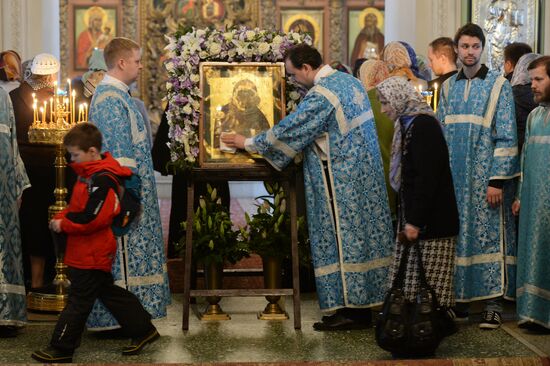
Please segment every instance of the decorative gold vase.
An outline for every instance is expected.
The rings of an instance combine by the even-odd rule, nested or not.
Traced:
[[[263,265],[264,287],[267,289],[280,289],[282,285],[282,259],[278,257],[262,257]],[[268,303],[264,310],[258,314],[258,319],[267,320],[285,320],[289,318],[287,313],[281,309],[278,303],[281,296],[265,296]]]
[[[223,263],[215,263],[211,262],[204,265],[204,269],[205,285],[208,290],[220,289],[223,288]],[[205,298],[209,304],[205,312],[200,317],[201,320],[209,321],[230,320],[230,316],[224,312],[219,304],[221,297],[217,296],[209,296]]]

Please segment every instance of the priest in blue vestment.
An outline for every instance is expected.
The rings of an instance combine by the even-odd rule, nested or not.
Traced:
[[[229,145],[259,153],[275,168],[279,170],[290,164],[298,153],[304,152],[304,177],[306,192],[307,215],[319,305],[322,311],[335,313],[324,317],[322,321],[314,324],[315,330],[361,329],[370,325],[370,308],[382,303],[385,291],[389,284],[389,269],[392,258],[393,235],[380,151],[372,112],[367,93],[358,79],[324,65],[319,52],[310,46],[302,44],[289,50],[286,56],[285,63],[287,74],[310,90],[294,112],[267,131],[248,139],[241,135],[226,135],[222,140]]]
[[[118,241],[117,257],[113,264],[113,276],[116,284],[127,289],[136,295],[153,318],[166,317],[166,307],[170,301],[166,263],[154,174],[150,152],[151,148],[146,127],[142,116],[129,92],[129,85],[136,80],[141,68],[141,50],[138,44],[126,38],[114,38],[105,48],[104,55],[108,70],[103,80],[96,88],[90,108],[89,121],[97,125],[103,136],[103,151],[109,151],[121,165],[131,168],[141,179],[141,196],[143,211],[137,225]],[[114,318],[100,302],[96,302],[87,324],[90,329],[101,330],[115,329],[119,327]]]
[[[550,197],[550,165],[548,161],[550,157],[550,56],[544,56],[531,63],[528,68],[535,102],[539,104],[529,115],[527,120],[525,138],[522,153],[521,176],[517,199],[514,203],[513,209],[515,214],[519,213],[519,236],[517,260],[517,304],[516,309],[518,317],[519,327],[533,331],[546,333],[550,332],[550,265]]]
[[[449,148],[451,168],[459,212],[460,228],[457,244],[455,286],[457,306],[456,312],[457,318],[467,318],[468,303],[477,300],[486,300],[480,328],[495,329],[501,326],[502,298],[515,298],[515,223],[510,209],[515,195],[515,179],[519,174],[516,129],[513,94],[509,82],[502,76],[500,71],[490,71],[480,61],[485,41],[484,33],[479,26],[469,23],[459,29],[454,40],[458,55],[463,65],[462,69],[444,82],[436,115],[445,126],[445,134]]]
[[[16,135],[16,124],[11,101],[9,95],[4,89],[0,88],[0,221],[0,338],[15,336],[19,328],[26,324],[26,298],[23,269],[22,248],[18,213],[23,191],[30,186],[25,167],[19,153]]]

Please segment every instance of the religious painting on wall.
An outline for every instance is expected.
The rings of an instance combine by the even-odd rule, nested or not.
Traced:
[[[309,9],[281,9],[281,27],[284,32],[295,31],[293,32],[306,33],[312,37],[314,47],[323,55],[323,45],[324,39],[323,22],[324,12],[323,10]]]
[[[63,71],[71,78],[81,75],[88,70],[88,61],[94,48],[103,49],[112,38],[117,36],[121,36],[122,28],[121,30],[123,7],[122,0],[68,0],[66,5],[67,9],[66,16],[69,18],[64,22],[60,22],[67,27],[61,30],[66,32],[67,40],[62,36],[62,48],[61,52],[65,57],[64,64],[69,69]]]
[[[222,168],[237,168],[248,167],[265,163],[260,155],[252,155],[247,152],[228,147],[220,139],[226,134],[237,133],[247,137],[252,137],[270,128],[285,116],[285,98],[284,63],[241,63],[205,62],[200,65],[201,113],[201,120],[199,128],[200,142],[199,162],[201,167]]]
[[[353,7],[348,9],[348,49],[349,65],[353,67],[357,59],[364,58],[378,58],[385,44],[384,35],[384,18],[385,0],[369,1],[366,7],[358,8]]]
[[[502,69],[504,62],[504,48],[509,44],[515,42],[521,42],[529,44],[532,48],[534,52],[540,52],[540,41],[543,25],[540,21],[541,17],[542,0],[472,0],[471,7],[471,21],[481,26],[486,33],[486,47],[487,66],[491,69]]]

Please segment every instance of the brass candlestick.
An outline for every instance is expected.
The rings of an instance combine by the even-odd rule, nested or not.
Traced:
[[[74,101],[72,104],[69,98],[59,98],[59,90],[55,97],[50,99],[50,116],[49,123],[47,122],[48,102],[44,102],[44,107],[40,107],[40,114],[36,108],[39,103],[35,98],[33,107],[35,111],[33,123],[29,130],[29,142],[36,144],[49,145],[56,145],[56,156],[54,162],[54,167],[56,174],[56,185],[54,191],[55,203],[48,208],[48,220],[52,219],[55,215],[67,207],[65,199],[68,191],[65,185],[65,171],[67,163],[65,157],[65,149],[63,145],[63,136],[77,123],[74,118]],[[64,263],[64,246],[55,239],[54,244],[56,255],[56,262],[55,267],[56,275],[53,281],[56,290],[55,294],[29,292],[27,296],[27,306],[29,310],[61,312],[67,303],[70,282],[66,274],[67,267]],[[78,122],[85,122],[88,113],[81,112]],[[81,106],[81,110],[86,109]]]

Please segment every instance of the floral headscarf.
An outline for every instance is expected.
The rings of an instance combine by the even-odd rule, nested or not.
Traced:
[[[381,82],[388,78],[389,78],[389,71],[386,63],[382,61],[378,60],[366,60],[361,66],[359,70],[359,78],[366,90],[370,90],[374,88]]]
[[[392,146],[389,177],[390,179],[390,184],[395,191],[399,192],[401,185],[401,167],[402,145],[402,138],[403,130],[409,126],[416,115],[423,114],[436,117],[433,111],[420,94],[410,83],[406,78],[400,77],[391,77],[381,82],[377,87],[377,90],[390,105],[398,117],[394,124],[394,134],[392,142]]]
[[[390,77],[380,83],[377,87],[378,92],[387,100],[392,108],[396,113],[398,117],[407,116],[415,116],[421,114],[425,114],[435,116],[433,111],[420,94],[404,77]]]
[[[543,56],[535,53],[527,53],[520,57],[514,69],[513,74],[511,81],[512,86],[529,84],[531,83],[531,79],[528,72],[528,67],[530,63],[539,58]]]
[[[382,52],[382,60],[386,62],[388,66],[389,71],[392,72],[397,69],[404,68],[411,68],[412,62],[406,47],[399,42],[394,41],[388,43],[384,48]]]

